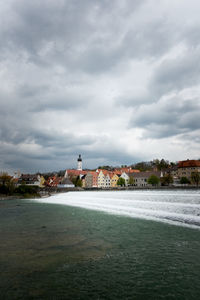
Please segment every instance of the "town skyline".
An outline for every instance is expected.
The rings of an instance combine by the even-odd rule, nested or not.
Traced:
[[[99,188],[97,189],[124,187],[136,188],[168,186],[174,187],[193,186],[199,187],[200,179],[200,160],[190,160],[180,161],[176,164],[171,162],[165,161],[164,159],[160,160],[157,159],[151,162],[141,163],[143,162],[130,166],[125,165],[120,167],[101,166],[93,170],[83,168],[81,155],[79,154],[77,161],[77,168],[69,169],[53,173],[22,174],[18,173],[13,177],[5,173],[1,173],[1,190],[8,193],[15,191],[16,188],[22,189],[21,192],[25,191],[27,185],[32,189],[35,185],[39,188],[54,188],[58,189],[69,188]]]
[[[19,178],[19,174],[56,174],[63,173],[63,176],[66,170],[92,171],[104,169],[112,172],[112,170],[119,169],[127,168],[140,170],[141,171],[146,171],[156,169],[161,170],[161,171],[174,166],[176,166],[183,160],[175,161],[170,161],[166,159],[166,161],[163,157],[162,159],[155,158],[149,161],[139,161],[135,163],[125,164],[114,165],[108,164],[104,164],[96,166],[92,168],[88,168],[81,154],[79,154],[74,161],[74,165],[73,163],[72,167],[66,166],[67,167],[62,169],[46,170],[48,171],[42,170],[38,170],[32,173],[29,169],[26,173],[22,170],[14,170],[10,172],[8,172],[5,170],[0,170],[1,173],[7,173],[11,175],[15,175]],[[182,161],[200,161],[200,158],[196,160],[187,158],[187,159]]]

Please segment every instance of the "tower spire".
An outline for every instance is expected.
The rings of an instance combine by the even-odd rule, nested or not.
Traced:
[[[79,156],[77,160],[77,170],[83,171],[82,170],[82,161],[81,154],[79,154]]]

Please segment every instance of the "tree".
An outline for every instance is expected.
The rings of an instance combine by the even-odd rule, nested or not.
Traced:
[[[82,187],[82,181],[79,176],[69,176],[69,178],[75,186],[76,187]]]
[[[200,181],[200,173],[198,172],[192,172],[191,175],[191,181],[198,186]]]
[[[1,173],[0,178],[0,193],[7,194],[11,194],[13,193],[15,188],[13,180],[13,178],[6,173]]]
[[[107,165],[103,166],[99,166],[98,169],[105,169],[103,170],[113,171],[115,168],[112,166]]]
[[[180,182],[182,184],[190,184],[190,180],[186,177],[181,177]]]
[[[130,176],[128,183],[129,185],[133,185],[134,183],[134,177],[132,176]]]
[[[132,169],[137,169],[141,171],[149,171],[153,169],[152,166],[152,164],[147,162],[138,162],[140,163],[136,163],[136,164],[131,166]]]
[[[60,170],[57,174],[58,177],[64,177],[65,173],[65,170]]]
[[[117,185],[120,186],[125,186],[125,179],[121,177],[120,177],[117,182]]]
[[[168,168],[169,164],[169,161],[163,159],[159,160],[160,159],[154,159],[153,161],[153,165],[156,166],[157,169],[160,170]]]
[[[78,180],[76,182],[76,187],[82,187],[82,181],[79,177]]]
[[[161,178],[161,181],[162,185],[168,185],[173,183],[173,177],[169,174],[165,175],[165,176]]]
[[[158,177],[155,175],[151,175],[148,179],[148,181],[147,179],[148,184],[154,185],[154,186],[159,184],[159,180],[160,181]]]

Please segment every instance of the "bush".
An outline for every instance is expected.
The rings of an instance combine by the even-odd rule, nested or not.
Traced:
[[[192,172],[191,177],[191,181],[198,186],[200,181],[200,173],[198,172]]]
[[[159,179],[156,175],[151,175],[148,179],[148,181],[147,179],[148,184],[154,185],[158,185],[160,180]]]
[[[6,196],[9,192],[9,190],[7,186],[5,185],[0,185],[0,194],[5,194]]]
[[[180,182],[182,184],[190,184],[190,180],[186,177],[181,177]]]
[[[16,194],[17,193],[22,194],[37,194],[37,193],[39,189],[39,187],[37,186],[25,185],[21,185],[19,186],[15,189]]]
[[[125,186],[125,179],[121,177],[120,177],[117,182],[117,185],[121,186]]]

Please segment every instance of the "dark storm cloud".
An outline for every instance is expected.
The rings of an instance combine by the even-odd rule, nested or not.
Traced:
[[[66,168],[65,162],[71,167],[77,167],[71,163],[71,162],[75,155],[77,153],[86,146],[92,146],[95,141],[92,137],[87,136],[77,137],[72,134],[59,134],[55,132],[48,132],[34,131],[28,132],[24,135],[30,140],[23,140],[23,138],[19,139],[19,137],[15,138],[11,137],[0,140],[4,143],[1,146],[0,161],[3,157],[5,167],[10,168],[22,169],[27,172],[31,170],[37,172],[35,171],[43,169],[46,170],[50,170]]]
[[[200,94],[199,90],[200,70],[199,64],[200,54],[199,48],[200,26],[198,13],[199,5],[196,0],[177,2],[140,0],[110,1],[87,0],[83,1],[73,0],[46,0],[42,1],[8,0],[0,6],[0,78],[1,82],[0,97],[0,161],[2,166],[9,169],[16,168],[36,171],[40,168],[53,170],[65,167],[75,167],[77,154],[83,153],[91,167],[98,161],[100,165],[111,162],[115,164],[126,163],[141,159],[135,150],[135,144],[139,147],[140,139],[132,138],[132,130],[142,129],[140,136],[158,140],[164,137],[170,138],[176,136],[189,139],[192,131],[194,140],[198,143],[199,120],[198,116],[200,112],[199,101]],[[147,157],[149,149],[143,155]],[[187,96],[183,93],[188,89]]]
[[[12,3],[11,7],[13,20],[10,23],[5,19],[7,26],[0,33],[1,40],[5,40],[1,47],[6,56],[14,52],[22,57],[26,60],[44,67],[57,64],[64,65],[66,69],[82,69],[87,72],[101,72],[118,63],[120,58],[124,55],[124,47],[119,41],[123,32],[119,36],[119,31],[123,26],[125,21],[124,17],[135,13],[138,7],[147,1],[142,1],[115,1],[115,5],[111,4],[110,1],[97,1],[88,0],[83,2],[79,1],[37,1],[29,2],[23,0]]]

